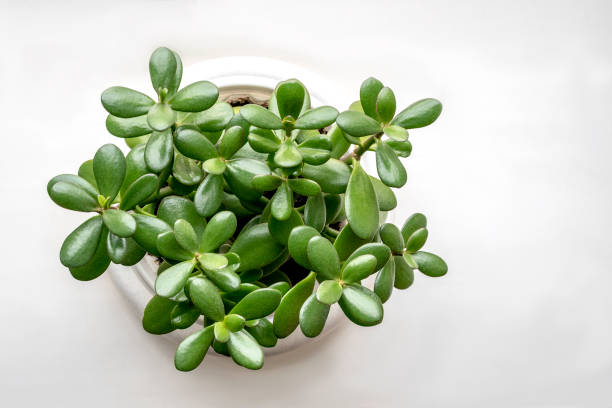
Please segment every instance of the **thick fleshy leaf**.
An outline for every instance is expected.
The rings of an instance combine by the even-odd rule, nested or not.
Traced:
[[[405,245],[404,240],[399,229],[395,225],[390,223],[386,223],[381,226],[379,233],[381,239],[383,243],[389,247],[393,252],[398,253],[402,253],[404,249]]]
[[[404,259],[411,269],[418,269],[418,265],[412,255],[413,254],[407,253],[409,252],[404,252],[402,255]]]
[[[156,175],[148,173],[135,180],[127,189],[122,197],[120,208],[127,211],[134,208],[135,206],[140,204],[152,195],[156,190],[159,181]]]
[[[168,104],[164,103],[157,103],[150,109],[147,115],[147,122],[151,128],[156,131],[161,132],[166,130],[170,128],[176,121],[176,114]]]
[[[335,159],[329,159],[323,164],[316,166],[304,164],[302,173],[303,177],[313,180],[319,184],[324,193],[339,194],[345,193],[351,173],[350,168],[342,161]]]
[[[240,234],[233,244],[230,251],[240,255],[240,266],[238,271],[245,271],[260,268],[274,261],[283,250],[283,246],[278,243],[270,233],[267,224],[263,223],[250,227],[247,231]]]
[[[380,124],[374,119],[362,113],[351,111],[342,112],[335,121],[344,133],[356,137],[361,137],[376,134],[382,131]]]
[[[128,187],[138,178],[150,172],[146,164],[145,155],[145,151],[146,143],[135,146],[126,156],[126,174],[119,193],[123,201],[123,198]],[[92,172],[93,170],[93,162],[92,164]],[[148,142],[148,135],[146,139]]]
[[[125,139],[126,144],[130,149],[134,149],[136,147],[140,145],[141,145],[145,146],[150,136],[150,134],[146,134],[148,135],[139,136]]]
[[[193,201],[198,214],[204,217],[209,217],[217,211],[221,205],[223,197],[223,180],[222,176],[216,175],[208,175],[200,185],[196,191]]]
[[[111,261],[107,253],[106,242],[108,234],[108,230],[104,227],[103,227],[97,247],[93,256],[86,264],[78,267],[70,267],[69,270],[72,276],[76,279],[82,281],[87,281],[92,280],[103,274],[108,267]]]
[[[280,281],[282,282],[277,282],[269,286],[269,288],[274,289],[278,291],[283,295],[288,292],[290,288],[290,284],[284,281]]]
[[[199,112],[207,109],[214,105],[218,98],[218,90],[215,85],[208,81],[198,81],[187,86],[182,89],[169,100],[169,103],[173,110],[185,112]]]
[[[177,72],[177,61],[173,52],[165,47],[160,47],[155,50],[151,56],[149,62],[149,70],[152,83],[154,90],[159,93],[161,89],[167,89],[168,91],[172,90],[175,85],[175,76]]]
[[[222,254],[212,253],[202,253],[198,258],[199,263],[205,271],[214,271],[219,270],[226,267],[229,262],[227,258]]]
[[[383,319],[384,313],[382,303],[376,294],[363,286],[356,284],[345,285],[341,298],[338,303],[347,317],[356,324],[363,326],[372,326],[380,323]]]
[[[190,274],[194,267],[194,263],[193,260],[188,260],[172,266],[162,272],[157,278],[155,284],[155,291],[160,296],[167,297],[171,297],[177,294],[185,285]]]
[[[205,272],[207,277],[222,291],[231,292],[236,290],[240,288],[241,282],[240,277],[235,272],[235,265],[230,264],[226,267],[221,269],[212,270],[214,269],[206,269]]]
[[[96,211],[99,206],[99,203],[90,191],[86,190],[79,186],[67,181],[55,181],[53,180],[49,182],[48,192],[51,199],[58,205],[64,208],[75,211],[88,212]]]
[[[309,275],[295,285],[284,295],[278,307],[275,312],[273,322],[274,332],[278,338],[284,338],[291,334],[297,327],[299,323],[299,319],[300,309],[308,297],[312,294],[314,287],[316,274],[312,271]]]
[[[147,119],[147,115],[140,116],[132,118],[120,118],[112,115],[108,115],[105,123],[108,131],[114,136],[122,138],[129,138],[138,137],[150,134],[152,130],[149,125]]]
[[[175,94],[179,88],[182,79],[183,67],[182,62],[180,56],[176,52],[172,51],[175,58],[176,64],[176,69],[172,79],[170,82],[168,90],[168,96],[171,96]]]
[[[167,130],[163,132],[153,132],[146,145],[145,150],[145,160],[147,165],[150,170],[156,173],[159,173],[170,165],[174,156],[173,141],[171,131]]]
[[[219,152],[221,156],[227,159],[231,158],[245,143],[246,141],[244,130],[239,126],[233,126],[225,131],[220,142]]]
[[[403,128],[396,125],[390,125],[392,126],[388,126],[383,129],[385,135],[395,141],[404,142],[407,140],[408,136],[408,132]]]
[[[174,330],[174,327],[171,322],[171,315],[172,311],[176,305],[175,301],[156,295],[149,301],[144,310],[142,321],[143,328],[150,333],[159,335],[168,333]]]
[[[231,309],[230,313],[241,315],[247,320],[259,319],[267,316],[274,312],[278,306],[281,300],[281,295],[279,291],[268,288],[263,288],[254,291],[248,294]]]
[[[412,149],[412,145],[410,141],[407,140],[405,141],[389,140],[384,142],[386,144],[394,150],[398,156],[405,158],[410,156]]]
[[[266,153],[274,153],[280,147],[281,141],[277,135],[273,131],[266,129],[252,128],[248,136],[248,140],[249,144],[255,152]]]
[[[343,209],[343,198],[341,195],[331,194],[325,194],[324,198],[326,209],[326,224],[329,224],[336,220],[342,211]]]
[[[233,332],[236,332],[242,330],[245,326],[245,319],[243,316],[236,314],[228,314],[230,315],[226,315],[224,319],[224,323],[229,330]]]
[[[275,90],[274,94],[279,115],[282,118],[290,116],[296,119],[300,114],[302,112],[306,91],[302,83],[296,80],[287,80],[278,84]]]
[[[178,329],[185,329],[189,327],[195,323],[201,314],[199,310],[192,305],[191,303],[187,302],[181,302],[176,305],[173,309],[171,313],[171,321],[174,327]]]
[[[378,203],[379,211],[389,211],[394,209],[397,205],[397,200],[393,191],[390,187],[386,186],[383,182],[376,178],[370,175],[370,180],[374,189]]]
[[[225,315],[225,313],[222,299],[216,286],[212,282],[205,278],[197,278],[191,279],[188,286],[189,296],[194,304],[204,315],[208,319],[215,321],[222,321]]]
[[[289,179],[288,182],[289,187],[296,193],[305,196],[315,196],[321,193],[321,188],[315,181],[304,178],[296,178],[294,179]]]
[[[177,241],[183,248],[191,253],[195,253],[198,249],[198,243],[197,236],[193,228],[187,221],[183,219],[178,219],[174,224],[174,234]]]
[[[425,228],[427,225],[427,221],[426,216],[420,213],[416,213],[408,217],[404,223],[401,231],[404,241],[407,241],[414,232],[421,228]]]
[[[113,234],[108,234],[106,246],[107,252],[110,258],[114,263],[129,266],[134,265],[140,261],[145,256],[146,251],[139,246],[133,238],[121,238]]]
[[[317,289],[316,294],[316,299],[320,302],[327,305],[331,305],[337,302],[340,298],[342,294],[343,288],[337,281],[333,280],[326,280],[321,283]]]
[[[177,149],[180,152],[187,157],[201,161],[205,161],[209,159],[217,157],[218,153],[215,147],[206,136],[205,136],[196,129],[188,127],[181,127],[175,131],[174,139],[174,143]]]
[[[393,150],[386,143],[379,143],[376,152],[376,162],[378,174],[382,182],[388,186],[393,187],[401,187],[407,182],[407,176],[405,168]]]
[[[447,265],[443,259],[436,255],[428,252],[420,251],[412,255],[418,266],[419,271],[428,276],[433,277],[439,277],[444,275],[447,273],[448,269]]]
[[[378,95],[383,88],[383,84],[375,78],[369,77],[361,84],[360,91],[360,104],[362,108],[363,112],[372,118],[377,119],[378,117],[376,109]]]
[[[200,331],[192,334],[180,343],[176,351],[174,360],[176,368],[181,371],[190,371],[198,367],[203,360],[214,339],[213,330],[213,326],[209,326]]]
[[[308,243],[310,239],[320,234],[313,228],[309,226],[298,226],[300,227],[293,228],[289,236],[288,242],[287,246],[290,254],[297,263],[307,269],[313,269],[308,259],[307,250]]]
[[[319,195],[312,196],[307,199],[304,210],[304,220],[306,224],[314,228],[320,232],[324,229],[326,221],[326,210],[325,201],[322,194],[317,194]]]
[[[223,159],[216,157],[218,158],[207,159],[202,165],[202,167],[207,173],[215,175],[219,175],[223,174],[226,168],[225,162]]]
[[[342,273],[342,280],[349,283],[361,281],[373,273],[377,264],[377,258],[369,254],[365,254],[354,258],[347,262],[344,267]]]
[[[177,152],[173,162],[172,175],[177,181],[186,186],[193,186],[200,183],[204,174],[200,165],[194,160],[189,158]]]
[[[428,235],[428,230],[425,228],[420,228],[414,232],[408,239],[406,243],[406,250],[411,253],[413,253],[417,251],[423,247],[427,239]]]
[[[357,236],[352,230],[349,224],[346,224],[342,229],[336,238],[334,242],[334,246],[339,256],[340,260],[344,260],[348,258],[356,249],[371,241],[368,239],[363,239]]]
[[[54,185],[59,182],[64,182],[75,186],[86,192],[90,196],[95,199],[97,199],[98,193],[93,183],[95,183],[95,179],[93,179],[93,165],[91,160],[87,161],[90,163],[92,180],[91,181],[80,175],[79,176],[71,174],[62,174],[54,177],[48,182],[47,187],[47,191],[51,197],[51,190]],[[81,174],[81,170],[85,164],[84,162],[79,171]]]
[[[246,283],[251,283],[256,282],[263,277],[263,271],[260,269],[256,269],[252,270],[246,271],[240,274],[240,278],[241,282]]]
[[[300,309],[299,320],[300,327],[304,335],[311,338],[319,335],[323,331],[329,312],[330,308],[329,304],[325,304],[318,301],[315,294],[311,294]]]
[[[297,166],[302,162],[302,155],[296,144],[292,140],[287,140],[281,144],[277,150],[274,155],[274,163],[280,167],[289,168]]]
[[[110,197],[111,202],[115,198],[120,189],[124,179],[126,170],[126,163],[124,155],[119,148],[112,144],[107,144],[98,149],[93,160],[93,170],[99,192],[105,197]]]
[[[286,182],[283,182],[279,187],[274,195],[271,200],[271,213],[273,217],[280,221],[287,220],[291,215],[293,208],[293,195],[291,190]]]
[[[282,126],[281,119],[269,110],[258,105],[252,104],[248,104],[250,105],[243,106],[240,111],[241,116],[246,120],[252,125],[264,129],[280,129]]]
[[[384,87],[379,91],[376,101],[376,106],[377,118],[384,123],[390,122],[393,118],[395,113],[396,107],[396,101],[395,96],[392,90],[388,87]]]
[[[173,230],[161,233],[157,237],[157,251],[165,258],[173,260],[184,261],[193,259],[194,253],[189,251],[185,249],[178,243],[176,239]]]
[[[195,115],[194,122],[197,127],[202,131],[209,132],[215,132],[223,130],[231,120],[234,113],[232,107],[228,104],[224,102],[217,103],[208,109]]]
[[[336,119],[338,115],[338,111],[334,108],[330,106],[322,106],[307,111],[295,121],[295,128],[300,129],[320,129],[331,125]]]
[[[307,254],[308,260],[312,267],[322,279],[336,279],[340,277],[340,261],[337,253],[331,242],[325,238],[320,236],[315,236],[308,241],[307,248]]]
[[[411,286],[414,280],[414,273],[412,268],[406,263],[405,259],[401,256],[393,256],[394,263],[395,267],[395,274],[394,287],[398,289],[405,289]]]
[[[274,347],[277,343],[277,338],[274,332],[272,324],[269,320],[265,319],[258,319],[256,325],[246,327],[245,330],[254,337],[257,342],[263,347]]]
[[[350,142],[345,139],[344,133],[337,125],[333,125],[327,134],[329,138],[332,148],[329,155],[333,158],[339,159],[341,157],[346,153],[350,146]]]
[[[194,203],[190,200],[184,197],[174,196],[168,196],[162,200],[158,207],[157,216],[169,225],[173,226],[178,219],[185,219],[194,229],[199,240],[206,225],[205,219],[200,216],[196,210]]]
[[[393,289],[395,278],[395,262],[392,256],[382,269],[378,273],[375,280],[374,286],[374,290],[375,294],[379,297],[382,303],[385,303],[390,297]]]
[[[85,265],[93,258],[99,243],[103,228],[101,216],[96,215],[83,223],[72,232],[68,236],[64,241],[60,250],[60,260],[63,265],[67,267],[79,267]]]
[[[354,166],[347,188],[344,202],[346,215],[351,228],[356,235],[364,239],[371,239],[378,230],[379,220],[378,204],[373,186],[367,174],[362,168],[359,162],[355,162]]]
[[[132,237],[140,246],[153,255],[157,256],[161,255],[157,248],[157,236],[162,233],[172,231],[172,229],[169,224],[155,217],[138,214],[133,214],[137,226],[136,231]]]
[[[382,268],[387,262],[391,255],[390,249],[384,244],[375,242],[362,245],[353,252],[347,259],[347,263],[360,256],[367,254],[373,255],[377,260],[376,266],[374,270],[376,271]]]
[[[256,176],[252,179],[252,185],[256,190],[261,191],[269,191],[277,189],[282,182],[282,178],[275,174],[269,174]]]
[[[428,98],[416,102],[412,104],[397,115],[392,122],[393,125],[397,125],[407,129],[419,128],[430,125],[432,123],[438,118],[442,110],[442,104],[437,100],[432,98]]]
[[[228,184],[232,193],[242,200],[251,201],[258,200],[262,193],[253,188],[251,183],[253,178],[258,175],[270,174],[270,170],[264,162],[252,159],[238,158],[240,159],[233,159],[227,162],[227,168],[224,174],[224,177]]]
[[[311,165],[320,165],[328,161],[331,156],[330,151],[332,147],[328,138],[322,135],[317,135],[309,138],[303,142],[298,146],[299,151],[303,158],[303,161]]]
[[[269,223],[269,230],[271,234],[278,242],[284,246],[287,244],[290,234],[294,228],[304,225],[304,222],[301,217],[297,210],[293,209],[289,218],[285,220],[279,220],[273,217],[270,218]]]
[[[228,344],[228,349],[231,357],[236,363],[246,368],[254,370],[261,368],[264,362],[264,355],[262,349],[254,338],[246,331],[244,330],[238,332],[231,332]]]
[[[115,86],[105,90],[102,94],[101,99],[102,104],[109,113],[117,117],[124,118],[130,118],[140,116],[145,114],[149,111],[150,107],[154,105],[155,101],[148,96],[140,92],[127,88],[119,86]]]
[[[215,250],[222,244],[232,237],[237,227],[237,220],[235,215],[229,211],[221,211],[210,219],[204,231],[199,249],[200,252],[210,252]]]
[[[104,223],[110,232],[120,237],[125,238],[132,236],[136,229],[136,223],[133,217],[127,212],[117,209],[108,209],[103,212],[102,217]]]

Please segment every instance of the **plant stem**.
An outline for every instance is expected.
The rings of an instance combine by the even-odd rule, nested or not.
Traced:
[[[381,137],[383,133],[379,132],[377,134],[370,136],[361,144],[355,147],[352,152],[348,152],[343,155],[340,160],[344,162],[348,162],[350,160],[360,160],[361,156],[375,143],[377,139]]]

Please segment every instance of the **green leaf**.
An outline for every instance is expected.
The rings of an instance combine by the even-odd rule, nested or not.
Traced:
[[[347,259],[356,249],[365,244],[371,240],[361,238],[356,235],[351,228],[349,224],[346,224],[342,229],[334,242],[334,246],[341,260]]]
[[[283,118],[287,116],[292,116],[295,120],[299,116],[303,109],[304,101],[306,95],[306,91],[302,83],[294,79],[279,83],[277,86],[274,93],[279,116]]]
[[[214,339],[213,326],[209,326],[200,331],[192,334],[183,340],[177,348],[174,359],[176,368],[181,371],[190,371],[198,367],[203,360]]]
[[[263,277],[263,273],[262,269],[256,269],[252,270],[246,271],[240,274],[240,278],[241,282],[245,283],[249,283],[256,282]]]
[[[403,256],[404,259],[409,266],[409,267],[413,269],[417,269],[418,267],[418,265],[415,260],[410,253],[406,252],[404,252],[402,256]]]
[[[404,128],[394,125],[390,125],[392,126],[388,126],[383,129],[385,135],[387,135],[387,136],[395,141],[403,142],[407,141],[408,137],[408,133]]]
[[[417,251],[422,248],[426,241],[428,236],[428,230],[425,228],[420,228],[411,234],[406,243],[406,249],[409,253],[413,253]]]
[[[358,282],[372,274],[375,270],[377,263],[377,258],[369,254],[365,254],[356,257],[347,262],[344,267],[342,273],[342,280],[349,283]]]
[[[142,248],[153,255],[157,256],[161,255],[157,248],[157,236],[162,233],[172,231],[172,228],[165,222],[155,217],[137,214],[133,214],[137,226],[136,231],[132,237]]]
[[[414,280],[414,274],[413,270],[406,262],[403,256],[393,256],[394,263],[395,267],[395,275],[394,286],[398,289],[405,289],[411,286]]]
[[[130,185],[138,178],[150,172],[146,164],[145,157],[145,148],[146,144],[142,144],[137,146],[130,150],[126,157],[126,174],[119,193],[123,201],[125,193]],[[92,162],[92,176],[93,174],[93,160]],[[147,140],[148,142],[148,135]]]
[[[261,193],[253,188],[251,183],[253,178],[258,175],[269,174],[270,170],[266,164],[258,160],[241,158],[233,159],[227,162],[227,168],[224,174],[224,177],[232,193],[242,200],[247,201],[253,201],[261,198]]]
[[[105,197],[109,197],[112,202],[119,191],[125,177],[126,167],[125,157],[119,148],[112,144],[106,144],[98,149],[93,160],[93,170],[99,192]]]
[[[109,113],[117,117],[124,118],[131,118],[143,115],[149,111],[150,107],[154,105],[155,101],[143,93],[127,88],[119,86],[115,86],[105,90],[102,94],[101,99],[102,104]]]
[[[277,150],[274,155],[274,163],[280,167],[289,168],[297,166],[302,163],[302,155],[296,144],[291,140],[287,140],[281,144]]]
[[[144,147],[148,141],[150,134],[149,134],[141,136],[124,139],[127,146],[131,149],[133,149],[138,146],[141,145]]]
[[[438,277],[442,276],[446,274],[448,270],[447,264],[445,263],[443,259],[436,255],[428,252],[420,251],[412,255],[418,266],[419,271],[428,276],[433,277]]]
[[[376,108],[378,95],[383,88],[383,84],[375,78],[371,77],[365,80],[361,85],[360,90],[360,104],[363,109],[363,112],[372,118],[377,119],[378,117]]]
[[[53,186],[59,182],[65,182],[79,188],[84,191],[95,200],[97,200],[98,192],[91,181],[85,179],[84,177],[71,174],[62,174],[52,178],[47,185],[47,191],[51,197],[51,191]],[[93,163],[91,166],[93,171]],[[89,162],[92,163],[91,159]],[[82,164],[81,168],[84,166]],[[94,179],[93,183],[95,183]],[[93,179],[93,172],[92,177]]]
[[[284,295],[278,307],[275,312],[273,322],[274,332],[278,338],[285,338],[295,330],[299,323],[299,314],[302,306],[308,297],[312,294],[314,287],[316,274],[310,271],[309,275],[299,282]]]
[[[120,118],[112,115],[108,115],[105,123],[107,130],[113,135],[122,138],[130,138],[142,136],[149,134],[152,130],[149,125],[147,119],[147,115],[140,116],[132,118]]]
[[[269,110],[258,105],[252,104],[244,106],[240,109],[240,113],[242,117],[252,125],[264,129],[278,129],[282,128],[281,119]]]
[[[236,314],[230,314],[225,316],[224,321],[225,324],[230,331],[235,332],[242,330],[245,326],[245,319],[243,316]]]
[[[176,64],[176,69],[172,79],[170,83],[170,87],[168,89],[168,96],[174,95],[179,88],[182,79],[183,67],[182,62],[179,56],[176,52],[172,51],[175,58]]]
[[[277,338],[274,331],[272,324],[269,320],[265,319],[259,319],[256,325],[249,327],[248,325],[245,329],[248,333],[252,335],[259,344],[264,347],[274,347],[277,343]]]
[[[174,53],[166,47],[160,47],[155,50],[151,56],[149,62],[149,70],[152,83],[154,90],[159,94],[161,89],[171,90],[176,86],[175,77],[177,73],[177,60]]]
[[[386,144],[394,150],[398,156],[405,158],[410,156],[412,150],[412,146],[409,140],[401,141],[389,140],[382,143]]]
[[[255,128],[251,128],[248,138],[249,145],[257,152],[264,153],[273,153],[277,151],[281,143],[281,141],[278,137],[273,131],[266,129]]]
[[[278,220],[283,221],[288,219],[291,215],[293,208],[293,195],[291,190],[286,182],[283,182],[279,187],[274,195],[271,200],[271,212],[272,216]]]
[[[407,176],[405,168],[393,150],[386,143],[379,143],[376,152],[376,162],[378,174],[382,182],[388,186],[393,187],[401,187],[407,182]]]
[[[153,132],[146,145],[145,150],[145,160],[148,168],[155,173],[159,173],[171,164],[174,154],[172,135],[170,131],[168,130],[162,132]]]
[[[176,305],[173,309],[171,313],[171,321],[173,326],[178,329],[185,329],[191,326],[196,322],[200,315],[200,313],[191,303],[187,302],[181,302]]]
[[[223,196],[223,180],[222,176],[211,174],[205,178],[196,191],[193,201],[198,214],[204,217],[209,217],[217,211],[221,205]]]
[[[63,265],[67,267],[79,267],[85,265],[93,258],[102,234],[102,221],[101,216],[96,215],[83,223],[67,236],[63,243],[60,252],[60,260]]]
[[[376,197],[378,202],[378,206],[380,211],[389,211],[394,209],[397,205],[397,200],[393,191],[380,180],[370,175],[370,180],[375,191]]]
[[[150,109],[147,115],[147,121],[149,125],[153,130],[161,132],[168,129],[175,124],[176,118],[176,114],[168,104],[164,103],[157,103]]]
[[[215,253],[204,253],[199,256],[198,260],[203,269],[207,271],[213,271],[221,269],[228,265],[228,260],[224,255]]]
[[[221,156],[227,159],[231,158],[245,143],[246,139],[244,135],[244,130],[239,126],[233,126],[225,131],[222,137],[220,144],[219,150]]]
[[[222,343],[226,343],[229,341],[230,333],[229,329],[227,327],[224,322],[218,322],[214,324],[214,332],[215,340]]]
[[[225,315],[225,313],[222,299],[216,286],[206,278],[195,278],[190,280],[188,286],[189,296],[194,304],[204,315],[208,319],[215,321],[222,321]]]
[[[308,243],[310,239],[319,235],[319,233],[313,228],[309,226],[300,226],[292,229],[287,244],[289,252],[294,260],[300,265],[307,269],[313,269],[308,259],[307,250]]]
[[[274,312],[280,303],[281,299],[281,293],[275,289],[263,288],[254,291],[248,294],[231,309],[230,313],[241,315],[247,320],[259,319],[267,316]]]
[[[385,303],[390,297],[393,289],[395,278],[395,261],[391,257],[387,263],[378,273],[375,280],[374,286],[374,290],[375,294],[379,297],[382,303]]]
[[[178,243],[176,239],[173,230],[161,233],[157,237],[157,249],[160,254],[165,258],[173,260],[183,261],[190,260],[194,257],[194,253],[190,252],[185,249]]]
[[[309,138],[298,146],[298,149],[303,158],[303,161],[311,165],[320,165],[328,161],[331,156],[330,152],[331,146],[329,139],[322,135]]]
[[[235,265],[230,264],[226,267],[221,269],[211,270],[213,269],[206,269],[205,271],[206,275],[219,289],[227,292],[231,292],[236,290],[240,287],[241,281],[239,276],[235,272]]]
[[[197,238],[196,234],[193,228],[187,221],[183,219],[178,219],[174,224],[174,233],[176,240],[183,248],[191,253],[195,253],[198,249],[198,245]]]
[[[391,124],[400,126],[406,129],[421,128],[429,125],[435,121],[439,116],[442,110],[442,104],[437,100],[432,98],[428,98],[416,102],[412,104],[397,115]]]
[[[156,190],[159,181],[156,175],[152,174],[145,174],[133,182],[127,189],[121,200],[120,208],[124,210],[132,210],[135,206],[140,204],[152,195]]]
[[[188,260],[172,266],[162,272],[157,278],[155,282],[155,292],[160,296],[167,297],[171,297],[177,294],[185,285],[194,267],[194,263],[193,260]]]
[[[149,301],[144,310],[142,319],[142,323],[144,330],[150,333],[159,335],[168,333],[174,330],[174,327],[171,322],[171,314],[176,304],[176,302],[166,298],[156,295]]]
[[[203,172],[201,166],[194,160],[186,157],[176,151],[173,163],[172,174],[177,181],[186,186],[194,186],[200,183],[203,177]]]
[[[421,228],[425,228],[427,225],[427,221],[426,216],[420,213],[416,213],[408,217],[404,223],[401,231],[404,241],[407,241],[414,232]]]
[[[111,232],[119,237],[126,238],[132,236],[136,229],[136,223],[133,217],[128,213],[118,209],[108,209],[103,212],[102,217],[104,223]]]
[[[67,181],[55,181],[53,180],[49,182],[48,192],[51,199],[58,205],[64,208],[75,211],[88,212],[96,211],[99,206],[97,201],[88,190],[86,190],[79,186]]]
[[[113,234],[108,234],[106,245],[108,255],[114,263],[129,266],[135,265],[137,263],[145,256],[146,252],[138,245],[134,239],[130,238],[121,238]]]
[[[344,287],[342,296],[338,302],[346,316],[357,325],[364,326],[371,326],[379,324],[383,319],[384,313],[382,303],[376,294],[368,289],[358,284],[351,284]]]
[[[296,120],[295,124],[295,128],[300,129],[312,129],[312,130],[324,128],[332,124],[336,119],[338,115],[338,111],[334,108],[330,106],[322,106],[307,111]]]
[[[214,105],[218,98],[218,90],[215,85],[208,81],[198,81],[187,86],[182,89],[171,98],[170,98],[169,103],[173,110],[185,112],[199,112],[207,109]]]
[[[352,136],[357,137],[367,136],[379,133],[383,130],[380,125],[376,120],[369,117],[362,113],[351,111],[342,112],[337,118],[336,122],[343,132]]]
[[[340,277],[340,261],[337,252],[330,241],[320,236],[315,236],[308,241],[307,248],[307,254],[308,260],[314,270],[319,274],[322,279],[336,279]]]
[[[202,112],[196,114],[193,120],[195,124],[201,131],[212,132],[222,131],[227,125],[233,117],[233,110],[231,106],[224,102],[217,103],[210,108]]]
[[[276,174],[267,174],[263,175],[255,176],[252,180],[252,185],[256,190],[261,191],[267,191],[276,190],[283,180]]]
[[[239,235],[233,244],[230,251],[240,255],[240,266],[238,271],[245,271],[253,269],[258,269],[274,261],[283,250],[283,246],[278,243],[270,233],[267,224],[263,223],[254,226]]]
[[[304,220],[306,224],[314,228],[320,232],[324,229],[326,222],[326,210],[325,201],[322,194],[317,194],[319,195],[312,196],[307,199],[304,210]]]
[[[261,368],[264,362],[264,354],[256,340],[246,331],[244,330],[234,333],[230,333],[230,338],[228,344],[228,350],[233,360],[238,364],[246,368],[255,370]]]
[[[377,260],[376,266],[374,270],[376,271],[382,268],[387,262],[391,255],[391,250],[384,244],[375,242],[373,243],[369,243],[362,245],[353,252],[347,259],[347,263],[358,257],[362,255],[369,254],[375,256]]]
[[[206,225],[206,221],[198,213],[193,202],[185,197],[173,196],[168,196],[161,201],[158,208],[157,215],[160,219],[165,221],[169,225],[173,226],[176,221],[180,219],[186,220],[194,229],[199,240]]]
[[[367,174],[362,168],[359,162],[355,162],[354,166],[347,188],[344,202],[346,215],[351,228],[356,235],[364,239],[371,239],[378,230],[379,222],[378,204],[373,186]]]
[[[336,220],[342,211],[343,209],[343,199],[341,195],[331,194],[325,194],[324,198],[326,209],[326,224],[329,224]]]
[[[319,335],[323,330],[329,313],[330,307],[329,305],[318,301],[315,294],[311,294],[300,309],[299,320],[300,327],[304,335],[311,338]]]
[[[174,143],[178,151],[187,157],[197,160],[202,161],[217,157],[218,155],[216,148],[205,136],[196,129],[182,126],[175,131],[174,138]]]
[[[333,280],[324,280],[319,286],[316,292],[316,299],[320,302],[327,305],[331,305],[337,302],[340,298],[342,294],[343,288],[337,281]]]
[[[402,253],[404,249],[405,245],[404,240],[402,236],[400,231],[394,224],[386,223],[381,226],[379,233],[381,239],[383,243],[389,247],[392,251],[398,253]]]
[[[269,288],[274,289],[278,291],[283,295],[287,293],[290,288],[290,284],[284,281],[280,281],[282,282],[277,282],[269,286]]]
[[[308,164],[304,164],[302,173],[303,177],[313,180],[319,184],[323,192],[334,194],[343,194],[346,190],[351,172],[350,168],[342,161],[335,159],[330,159],[323,164],[317,166],[313,166]]]
[[[224,173],[226,166],[225,161],[224,161],[220,158],[213,158],[204,162],[202,166],[205,171],[210,174],[216,175],[220,175]]]
[[[108,236],[108,230],[103,226],[98,245],[92,258],[84,265],[77,267],[70,267],[69,270],[72,276],[76,279],[82,281],[87,281],[95,279],[106,271],[110,263],[110,259],[107,253],[106,246],[105,244]]]
[[[338,159],[343,156],[344,153],[346,153],[350,146],[350,142],[346,140],[343,132],[337,125],[333,125],[331,129],[328,131],[327,135],[329,138],[332,148],[330,152],[330,157]]]
[[[294,228],[304,225],[304,221],[300,215],[296,210],[292,209],[291,214],[289,218],[285,220],[279,220],[273,217],[270,218],[269,223],[269,230],[271,234],[278,242],[284,246],[287,244],[290,234]]]
[[[308,179],[302,178],[297,178],[293,179],[289,179],[288,182],[289,187],[296,193],[305,196],[315,196],[321,193],[321,187],[314,181]]]
[[[237,227],[237,218],[231,211],[221,211],[210,219],[206,227],[202,236],[202,241],[199,247],[199,252],[210,252],[215,250],[222,244],[232,237]]]
[[[376,107],[377,117],[384,123],[390,122],[393,118],[395,113],[396,107],[396,101],[395,96],[392,90],[388,87],[384,87],[379,91],[376,101]]]

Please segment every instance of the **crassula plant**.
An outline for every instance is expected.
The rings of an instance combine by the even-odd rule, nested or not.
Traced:
[[[64,174],[52,178],[47,187],[50,198],[64,208],[93,214],[67,237],[60,249],[60,260],[77,280],[91,280],[101,275],[111,263],[133,266],[149,253],[158,261],[155,293],[143,312],[143,329],[157,335],[197,325],[201,327],[179,345],[175,355],[176,369],[187,371],[199,366],[210,347],[251,370],[263,367],[263,347],[271,347],[298,329],[310,338],[322,333],[331,307],[337,303],[348,319],[360,326],[375,326],[383,321],[383,305],[395,289],[407,289],[413,282],[415,269],[430,277],[444,276],[448,269],[441,257],[421,250],[428,236],[426,217],[419,213],[408,216],[401,227],[384,222],[386,213],[398,205],[393,190],[406,184],[406,170],[398,157],[409,157],[412,148],[407,131],[434,123],[443,108],[436,99],[422,99],[396,114],[396,100],[393,91],[372,77],[361,84],[359,100],[342,113],[329,106],[312,107],[307,89],[295,78],[279,83],[266,104],[231,105],[220,99],[216,86],[204,80],[180,88],[182,65],[178,55],[165,47],[154,51],[148,64],[155,98],[125,87],[111,87],[102,93],[102,106],[109,112],[105,126],[112,135],[125,139],[131,150],[126,156],[114,144],[106,144],[78,168],[78,175]],[[376,174],[368,174],[360,162],[368,151],[376,155]]]

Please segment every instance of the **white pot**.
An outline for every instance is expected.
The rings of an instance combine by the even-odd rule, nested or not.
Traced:
[[[302,68],[285,62],[259,57],[230,57],[205,61],[185,67],[182,83],[187,84],[200,80],[209,80],[218,86],[222,99],[229,94],[240,93],[245,89],[266,95],[270,93],[279,81],[293,78],[297,78],[304,83],[310,94],[312,106],[331,105],[340,108],[351,102],[334,100],[338,95],[333,84]],[[113,264],[110,269],[112,279],[116,286],[133,307],[134,312],[141,316],[146,305],[153,295],[157,267],[152,256],[147,256],[132,268]],[[338,306],[334,305],[330,311],[324,331],[316,339],[310,339],[304,336],[299,328],[285,339],[280,339],[274,348],[263,348],[266,355],[278,354],[295,349],[304,343],[319,340],[348,321]],[[192,333],[202,328],[202,320],[185,330],[178,330],[161,336],[177,344]]]

